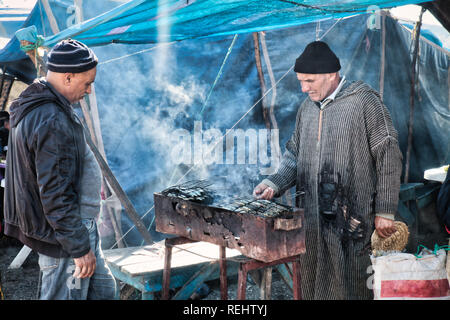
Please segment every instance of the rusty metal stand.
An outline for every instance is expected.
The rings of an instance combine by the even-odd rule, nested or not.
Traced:
[[[170,278],[171,268],[172,250],[173,246],[178,245],[189,243],[198,242],[187,238],[180,237],[165,239],[165,255],[162,285],[162,300],[169,300]]]
[[[281,264],[286,264],[292,261],[293,296],[294,300],[301,300],[301,288],[300,277],[299,256],[290,257],[274,261],[267,263],[260,261],[252,259],[240,263],[238,274],[238,285],[237,300],[245,300],[246,296],[247,275],[249,271]]]
[[[226,247],[220,246],[220,281],[221,299],[224,300],[228,300],[228,295],[227,278],[226,257]]]
[[[237,300],[245,300],[246,294],[247,275],[249,271],[281,264],[285,264],[292,263],[292,267],[293,295],[294,300],[302,300],[300,278],[299,255],[273,261],[267,263],[249,258],[245,261],[239,263]],[[162,285],[162,300],[169,300],[170,279],[171,269],[172,250],[173,246],[189,243],[193,243],[197,241],[182,237],[165,239],[165,255]],[[223,300],[227,300],[228,296],[226,258],[226,247],[220,246],[219,247],[220,280],[221,298]]]
[[[163,275],[162,286],[162,300],[168,300],[169,298],[171,268],[172,250],[173,246],[189,243],[199,242],[194,240],[183,237],[176,237],[176,238],[165,239],[165,255]],[[227,279],[226,256],[226,248],[222,246],[219,246],[220,268],[220,277],[221,299],[226,300],[228,299],[227,294]]]

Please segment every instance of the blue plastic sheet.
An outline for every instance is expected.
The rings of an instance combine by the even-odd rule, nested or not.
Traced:
[[[344,1],[314,0],[215,0],[133,0],[95,18],[76,26],[71,27],[56,35],[46,39],[46,45],[51,46],[62,39],[71,37],[81,41],[91,46],[112,43],[149,43],[177,41],[196,38],[226,35],[284,28],[320,20],[345,17],[351,15],[365,13],[378,9],[406,4],[425,2],[421,0],[400,0],[394,1],[382,0],[368,1],[364,0]]]

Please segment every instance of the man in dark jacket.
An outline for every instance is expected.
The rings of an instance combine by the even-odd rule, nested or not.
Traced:
[[[103,259],[95,220],[98,216],[100,207],[101,172],[85,140],[82,126],[71,106],[83,98],[85,94],[89,94],[96,75],[97,58],[91,49],[76,40],[62,40],[49,52],[47,65],[48,69],[47,77],[37,80],[21,93],[20,97],[13,102],[10,108],[10,121],[11,131],[7,161],[5,197],[5,234],[18,239],[23,243],[39,253],[39,263],[42,273],[41,299],[112,299],[116,297],[116,283]]]
[[[0,155],[2,156],[6,155],[9,133],[10,126],[9,125],[9,113],[6,111],[0,111]]]

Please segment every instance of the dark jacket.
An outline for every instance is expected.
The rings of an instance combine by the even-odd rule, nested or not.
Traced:
[[[438,215],[448,230],[450,230],[450,167],[447,173],[446,178],[439,192],[437,200],[437,211]]]
[[[79,209],[79,189],[85,143],[83,129],[68,100],[60,94],[48,83],[43,79],[39,79],[29,86],[10,106],[10,118],[11,132],[7,156],[5,199],[5,234],[17,238],[35,251],[57,258],[64,257],[78,258],[89,252],[90,247],[87,229],[82,224]]]
[[[3,148],[7,147],[8,143],[9,131],[7,128],[3,127],[1,127],[0,130],[0,155],[2,155],[3,156],[7,154],[6,150]]]

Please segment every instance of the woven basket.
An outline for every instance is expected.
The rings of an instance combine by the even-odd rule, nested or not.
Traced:
[[[402,251],[406,246],[408,242],[409,236],[409,231],[407,226],[404,222],[396,221],[394,223],[397,231],[390,236],[386,238],[381,238],[375,230],[371,237],[371,245],[373,251]]]

